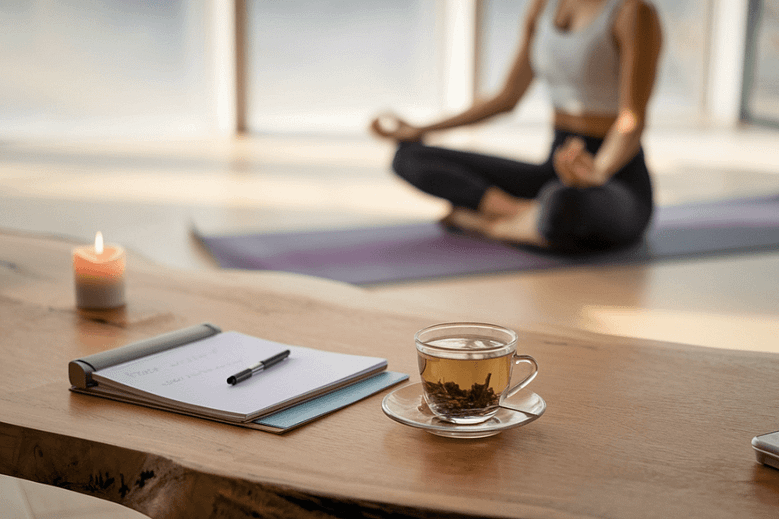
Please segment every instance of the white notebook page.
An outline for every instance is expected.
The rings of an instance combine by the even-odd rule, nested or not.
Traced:
[[[283,344],[235,332],[225,332],[186,345],[101,370],[92,375],[99,384],[107,384],[113,387],[123,386],[135,394],[143,393],[164,401],[248,416],[325,387],[331,386],[386,365],[386,359],[342,354]],[[248,379],[235,385],[229,385],[226,381],[228,377],[287,349],[291,352],[287,359]]]

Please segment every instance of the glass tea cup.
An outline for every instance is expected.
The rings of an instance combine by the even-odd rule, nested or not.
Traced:
[[[499,409],[501,402],[529,384],[537,376],[538,364],[531,356],[516,353],[518,336],[513,330],[492,324],[460,322],[439,324],[418,331],[415,335],[418,363],[424,391],[424,399],[433,414],[445,421],[457,424],[477,424],[490,419]],[[523,363],[530,365],[530,372],[521,380],[511,385],[514,366]]]

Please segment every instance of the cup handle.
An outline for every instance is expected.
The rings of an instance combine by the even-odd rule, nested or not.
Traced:
[[[513,361],[515,365],[519,365],[521,363],[527,363],[531,365],[532,369],[531,373],[515,385],[510,387],[504,398],[510,397],[529,384],[536,376],[538,372],[538,365],[535,359],[528,355],[521,355],[514,353],[513,356]],[[512,374],[513,376],[513,369]]]

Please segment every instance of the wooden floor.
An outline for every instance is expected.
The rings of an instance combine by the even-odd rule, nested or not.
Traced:
[[[127,246],[160,263],[182,269],[216,269],[215,264],[189,235],[193,225],[206,232],[306,229],[439,219],[446,211],[445,205],[408,188],[389,173],[390,147],[364,138],[336,139],[257,137],[235,140],[128,142],[0,142],[0,227],[70,237],[87,242],[100,229],[109,241]],[[658,263],[644,266],[597,267],[434,280],[368,288],[382,296],[418,306],[459,312],[464,320],[523,322],[528,329],[541,330],[549,324],[591,331],[724,348],[779,351],[779,252]],[[779,192],[779,131],[747,127],[738,130],[665,129],[650,132],[645,143],[659,204]],[[2,512],[11,518],[88,517],[139,517],[133,512],[66,492],[8,478],[0,478],[0,502],[16,504]],[[542,159],[549,136],[544,130],[504,131],[489,129],[452,135],[449,144],[534,160]]]

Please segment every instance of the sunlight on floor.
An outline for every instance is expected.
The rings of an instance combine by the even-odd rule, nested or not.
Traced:
[[[576,324],[589,331],[613,335],[630,336],[675,343],[694,344],[704,344],[710,347],[751,351],[779,352],[779,345],[772,341],[765,341],[766,337],[779,337],[779,316],[773,315],[739,314],[722,314],[696,311],[670,310],[651,308],[625,308],[601,306],[583,306],[581,313],[581,321]]]
[[[3,187],[19,196],[35,198],[63,200],[93,200],[138,203],[157,203],[254,208],[265,210],[304,209],[315,211],[347,210],[366,215],[402,215],[412,218],[435,218],[445,210],[445,203],[433,201],[403,184],[388,179],[298,178],[272,173],[253,176],[217,175],[194,175],[186,172],[156,171],[112,171],[98,175],[73,171],[59,171],[55,178],[38,179],[34,178],[7,179],[2,182]]]

